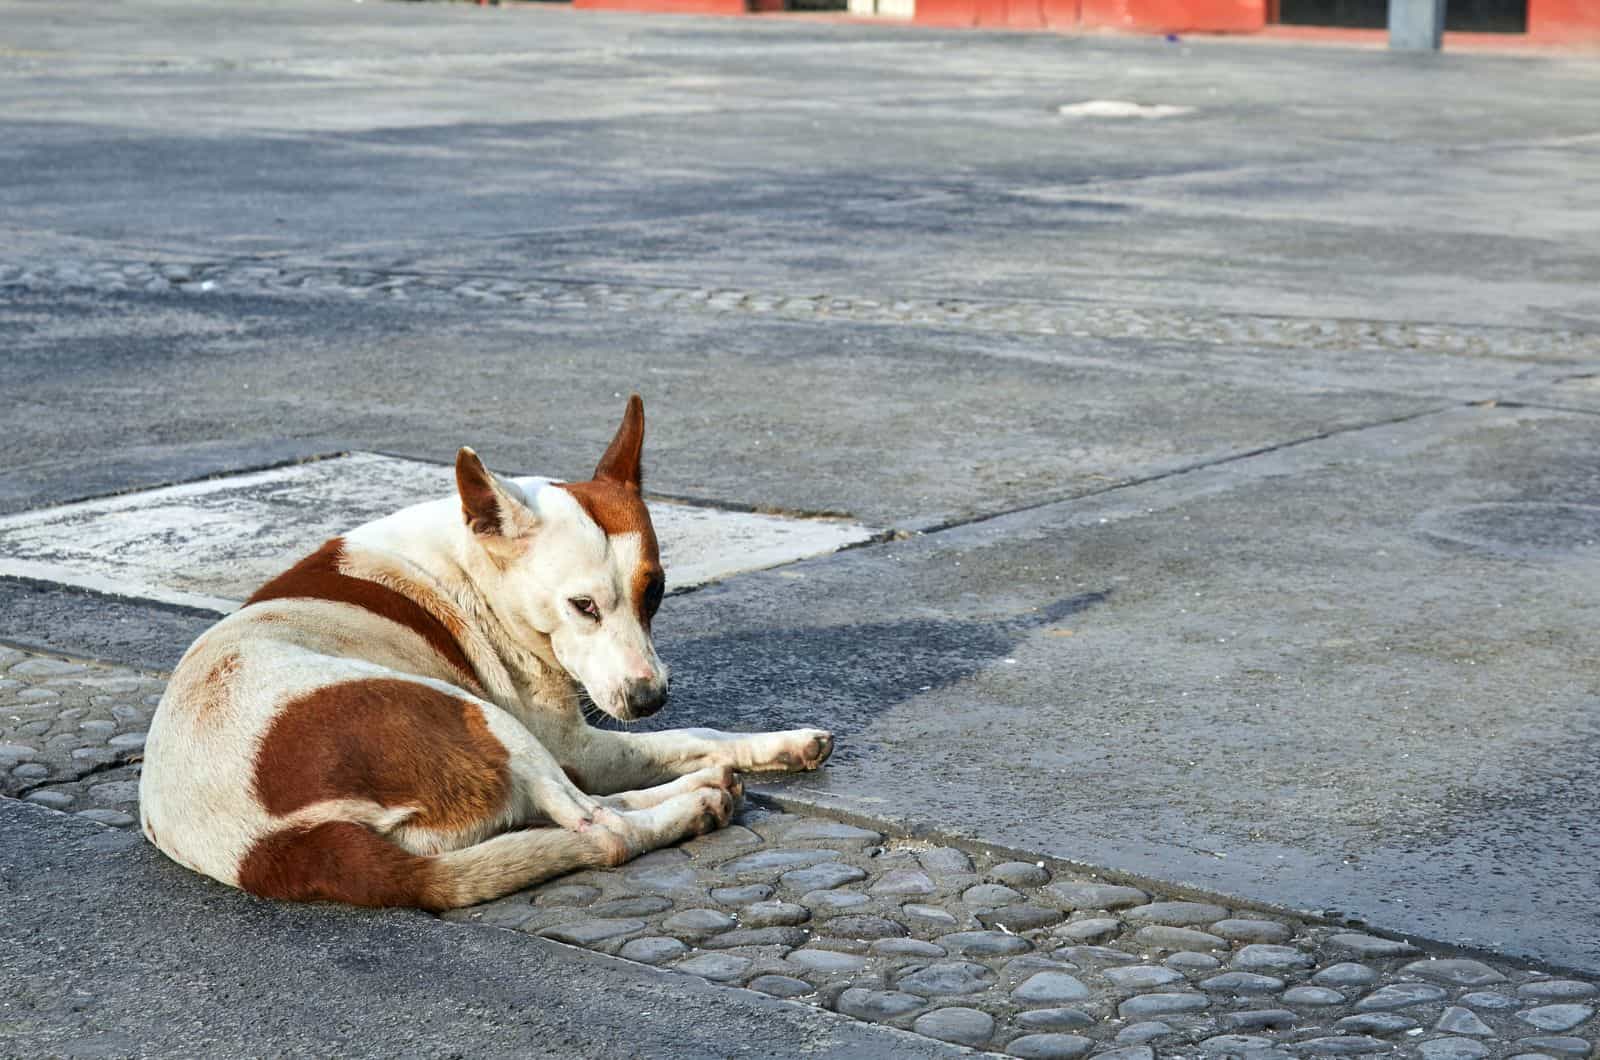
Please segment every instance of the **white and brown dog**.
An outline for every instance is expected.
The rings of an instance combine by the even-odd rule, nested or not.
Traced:
[[[151,723],[140,786],[142,827],[149,840],[178,863],[265,897],[443,909],[480,902],[579,867],[608,866],[726,823],[741,791],[737,771],[814,769],[829,756],[833,737],[817,729],[738,735],[705,729],[647,732],[600,730],[586,724],[579,696],[622,721],[654,714],[667,699],[668,676],[652,645],[651,626],[664,586],[656,539],[641,493],[642,403],[636,394],[591,481],[521,488],[488,472],[469,448],[455,462],[459,497],[416,505],[332,539],[200,637],[182,659]]]

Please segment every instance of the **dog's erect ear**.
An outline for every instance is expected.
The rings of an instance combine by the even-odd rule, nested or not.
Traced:
[[[642,400],[636,392],[630,398],[621,425],[594,472],[593,479],[619,483],[636,491],[640,490],[642,481],[642,449],[644,433],[644,417]]]
[[[492,473],[485,468],[475,451],[463,446],[457,453],[455,474],[464,520],[474,534],[483,537],[513,537],[529,530],[526,507],[509,492]]]

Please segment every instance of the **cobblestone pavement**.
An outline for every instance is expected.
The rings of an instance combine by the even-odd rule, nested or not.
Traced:
[[[638,309],[766,316],[783,319],[962,328],[1004,333],[1133,338],[1202,344],[1340,350],[1406,350],[1518,360],[1531,359],[1577,363],[1600,354],[1600,334],[1578,331],[1216,313],[1091,302],[992,301],[956,298],[876,298],[813,293],[780,293],[738,289],[477,276],[457,272],[429,273],[395,269],[286,264],[255,259],[178,262],[80,259],[45,262],[0,261],[0,287],[202,294],[225,293],[344,297],[492,305],[521,304],[553,309],[618,312]]]
[[[1500,962],[1463,958],[1353,929],[1218,905],[1096,880],[1057,867],[907,840],[822,818],[748,804],[732,826],[612,870],[577,873],[492,903],[447,914],[445,919],[509,928],[896,1026],[934,1038],[1024,1057],[1099,1057],[1111,1060],[1196,1056],[1294,1057],[1383,1054],[1438,1060],[1592,1056],[1600,1033],[1596,984]],[[139,749],[163,679],[123,668],[68,662],[0,646],[0,792],[119,828],[135,825]]]

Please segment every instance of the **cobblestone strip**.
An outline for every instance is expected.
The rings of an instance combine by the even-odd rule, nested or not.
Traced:
[[[1600,334],[1576,331],[1200,313],[1173,308],[1121,306],[1101,303],[1056,303],[915,298],[879,299],[839,295],[778,293],[737,289],[497,278],[474,275],[409,272],[402,269],[287,265],[250,260],[183,263],[151,261],[74,260],[33,263],[0,261],[0,286],[33,289],[332,296],[404,301],[515,305],[608,312],[650,310],[970,329],[1008,333],[1142,339],[1211,345],[1417,352],[1576,362],[1600,356]]]
[[[893,837],[821,818],[746,805],[733,826],[612,869],[574,874],[488,904],[446,914],[447,920],[505,927],[900,1027],[926,1036],[1021,1057],[1117,1060],[1232,1057],[1279,1060],[1326,1056],[1383,1055],[1438,1060],[1591,1057],[1600,1038],[1600,990],[1595,983],[1501,962],[1466,959],[1344,928],[1200,902],[1074,875],[1037,861],[1005,860]],[[118,827],[134,824],[138,748],[162,681],[129,670],[64,662],[0,647],[0,791]]]

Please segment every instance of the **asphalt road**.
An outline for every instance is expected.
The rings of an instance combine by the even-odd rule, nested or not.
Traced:
[[[1582,969],[1600,972],[1596,644],[1600,311],[1600,63],[1587,59],[1426,56],[1236,43],[940,32],[823,22],[646,18],[456,4],[63,3],[0,3],[0,512],[359,447],[440,461],[468,442],[497,467],[572,476],[588,470],[634,388],[650,407],[649,486],[662,494],[800,512],[842,512],[906,538],[730,582],[668,602],[659,632],[678,679],[667,723],[828,723],[841,738],[831,767],[786,794],[845,811]],[[160,666],[170,664],[199,618],[11,582],[0,637]],[[1193,107],[1186,117],[1121,123],[1064,118],[1059,106],[1097,97]]]

